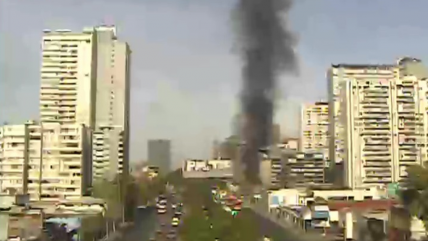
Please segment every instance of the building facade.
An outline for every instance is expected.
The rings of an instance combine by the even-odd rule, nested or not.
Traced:
[[[311,185],[323,184],[325,183],[326,163],[325,159],[322,153],[316,153],[310,152],[308,153],[302,152],[286,151],[283,156],[285,164],[284,165],[284,180],[285,186],[290,188],[297,187],[307,187]]]
[[[344,131],[341,121],[339,120],[341,113],[340,95],[341,83],[345,82],[349,79],[353,79],[364,82],[367,79],[390,79],[394,78],[394,65],[375,65],[340,64],[336,65],[332,65],[327,73],[328,85],[329,107],[329,121],[330,119],[329,128],[330,139],[329,148],[329,157],[332,162],[332,164],[345,162],[345,146],[344,139],[340,137]]]
[[[422,165],[427,161],[428,133],[428,125],[427,121],[428,115],[427,84],[428,72],[419,60],[411,58],[403,58],[398,61],[393,71],[393,76],[386,75],[382,77],[367,77],[363,80],[351,78],[341,83],[339,99],[341,112],[339,116],[339,121],[343,131],[338,137],[344,145],[344,156],[346,160],[344,164],[344,181],[346,186],[354,189],[365,188],[393,183],[402,182],[407,176],[406,168],[411,165]]]
[[[116,28],[112,26],[98,26],[96,27],[86,28],[81,32],[72,32],[68,30],[45,31],[42,46],[43,55],[41,73],[40,102],[40,109],[41,121],[45,123],[54,123],[69,124],[74,123],[83,124],[95,132],[97,139],[102,139],[109,144],[103,145],[94,144],[94,159],[98,161],[94,166],[94,177],[109,176],[113,173],[120,173],[128,170],[129,158],[129,129],[130,97],[130,56],[131,52],[127,43],[118,41],[116,34]],[[122,165],[116,165],[119,161]],[[101,171],[105,173],[100,176]],[[121,160],[117,159],[121,155]]]
[[[6,125],[1,128],[0,139],[0,149],[1,153],[0,166],[0,187],[2,192],[9,189],[15,189],[18,193],[29,194],[32,200],[49,199],[59,199],[73,197],[80,197],[88,193],[92,178],[92,165],[91,136],[90,130],[83,125],[75,124],[43,123],[28,122],[22,125]]]
[[[316,102],[312,104],[305,104],[302,109],[301,118],[301,133],[300,142],[301,151],[306,152],[312,152],[323,153],[324,157],[329,161],[329,121],[328,102]]]
[[[167,174],[171,169],[171,141],[169,140],[150,140],[149,139],[147,148],[148,152],[148,163],[149,165],[158,166],[161,175]]]

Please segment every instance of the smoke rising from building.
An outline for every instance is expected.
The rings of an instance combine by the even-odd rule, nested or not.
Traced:
[[[296,42],[294,36],[287,28],[287,24],[284,20],[281,15],[286,15],[291,6],[292,0],[240,0],[234,13],[239,29],[238,41],[242,58],[244,62],[243,73],[243,87],[241,95],[242,112],[245,118],[245,123],[243,129],[243,140],[245,144],[241,157],[241,163],[244,173],[244,178],[251,183],[259,183],[259,149],[267,147],[270,143],[274,110],[274,93],[276,86],[276,81],[279,74],[283,71],[293,73],[297,70],[296,58],[294,48]]]

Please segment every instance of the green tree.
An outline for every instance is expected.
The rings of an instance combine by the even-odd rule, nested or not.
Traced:
[[[402,202],[407,208],[410,214],[417,217],[423,221],[425,226],[425,229],[428,230],[428,170],[426,167],[418,166],[412,166],[407,169],[408,174],[408,178],[404,190],[400,194]]]
[[[105,230],[105,222],[104,218],[100,215],[94,215],[92,216],[86,216],[81,219],[81,227],[79,230],[79,235],[82,239],[83,240],[96,240],[101,238],[102,237]]]
[[[209,219],[207,219],[202,211],[197,211],[196,209],[192,209],[190,214],[186,215],[183,220],[183,225],[180,229],[180,236],[182,240],[187,241],[214,240],[213,233],[211,232]]]
[[[258,232],[258,226],[255,217],[251,216],[251,212],[245,211],[241,211],[236,218],[235,218],[223,209],[222,206],[214,202],[211,193],[211,187],[214,185],[221,185],[224,183],[217,180],[185,180],[185,187],[183,195],[185,206],[188,211],[186,211],[182,226],[181,239],[185,241],[194,240],[213,240],[217,237],[219,240],[232,241],[256,241],[260,236]],[[204,212],[202,209],[203,206],[207,207],[208,211]],[[207,231],[207,225],[209,228]]]
[[[243,209],[237,216],[233,221],[231,228],[231,233],[227,236],[222,238],[226,241],[258,241],[260,238],[259,226],[256,220],[257,220],[253,213],[249,210]]]
[[[103,179],[104,180],[99,180],[94,183],[93,188],[93,195],[94,197],[103,199],[107,204],[106,217],[107,219],[116,221],[122,217],[123,208],[120,187],[119,183],[115,182],[116,181],[111,182],[107,180]]]

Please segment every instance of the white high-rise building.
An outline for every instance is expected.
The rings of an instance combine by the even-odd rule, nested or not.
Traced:
[[[0,152],[1,156],[0,169],[0,188],[2,192],[8,189],[13,189],[20,193],[29,193],[32,200],[47,199],[58,199],[74,197],[80,197],[88,193],[91,181],[91,163],[92,159],[91,144],[91,135],[90,130],[79,124],[42,123],[29,122],[22,125],[6,125],[0,128]]]
[[[345,186],[352,188],[366,188],[385,184],[402,182],[407,177],[406,168],[411,165],[422,165],[427,161],[428,139],[428,92],[427,84],[428,72],[419,60],[410,58],[404,58],[399,60],[392,70],[393,76],[367,76],[363,78],[349,78],[339,83],[339,92],[340,112],[338,119],[342,131],[337,138],[344,144],[344,160]],[[369,70],[359,70],[363,72]]]
[[[127,43],[118,41],[116,34],[116,27],[110,27],[102,26],[96,28],[96,43],[97,47],[96,54],[97,69],[96,84],[96,103],[95,124],[94,141],[93,145],[94,153],[94,178],[106,177],[111,180],[116,174],[125,172],[128,173],[129,165],[129,131],[130,97],[130,76],[131,52]]]
[[[112,176],[128,169],[129,157],[130,70],[130,50],[127,43],[117,41],[116,30],[115,26],[99,26],[92,28],[86,28],[80,33],[72,32],[68,30],[46,31],[43,40],[43,57],[41,73],[40,109],[41,121],[45,123],[49,122],[65,124],[74,123],[83,124],[93,130],[96,138],[104,140],[102,144],[98,141],[93,144],[94,154],[94,179],[105,175]]]
[[[92,128],[94,125],[95,116],[96,72],[96,45],[95,47],[96,36],[93,29],[88,29],[81,33],[74,33],[68,30],[60,30],[53,32],[45,29],[42,45],[42,60],[41,75],[40,98],[40,120],[45,123],[50,122],[67,124],[76,123],[80,123]]]
[[[334,65],[327,71],[329,104],[329,132],[330,136],[329,151],[329,157],[333,165],[336,163],[343,163],[345,159],[345,148],[344,139],[339,137],[343,131],[343,128],[339,119],[342,111],[340,101],[340,87],[341,83],[351,79],[358,81],[364,81],[367,79],[389,79],[394,78],[394,65],[372,65],[350,64],[337,64],[339,65]]]
[[[301,129],[300,146],[302,151],[306,153],[311,152],[322,153],[325,159],[329,161],[329,119],[328,102],[317,102],[309,104],[305,104],[302,109],[301,120]]]

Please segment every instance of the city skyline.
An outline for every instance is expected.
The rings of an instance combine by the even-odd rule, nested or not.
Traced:
[[[136,47],[133,58],[135,70],[133,76],[132,124],[133,128],[131,162],[141,160],[145,155],[145,140],[153,138],[171,138],[177,149],[194,156],[209,155],[212,139],[225,137],[229,133],[231,118],[237,109],[237,95],[240,83],[239,61],[234,53],[229,53],[233,45],[233,34],[230,29],[229,14],[232,3],[214,3],[210,1],[194,1],[189,3],[165,2],[160,1],[156,3],[128,1],[119,6],[113,2],[106,2],[100,11],[92,11],[102,5],[97,2],[74,4],[70,1],[55,4],[39,1],[35,4],[30,2],[2,1],[0,9],[1,15],[0,27],[2,31],[0,52],[5,53],[0,59],[2,86],[1,103],[8,103],[0,108],[1,120],[15,123],[37,117],[37,89],[39,81],[40,47],[40,38],[43,29],[69,28],[77,31],[83,27],[105,23],[116,24],[123,39]],[[418,29],[426,28],[418,15],[427,3],[416,3],[404,9],[397,1],[393,1],[386,7],[379,1],[372,1],[370,9],[351,3],[297,1],[291,13],[293,28],[299,37],[299,52],[301,60],[301,75],[289,89],[289,98],[280,103],[278,116],[293,116],[287,124],[280,120],[286,132],[297,134],[300,104],[304,101],[315,101],[326,96],[325,70],[332,63],[388,63],[399,56],[408,55],[424,59],[428,52],[421,47],[428,37]],[[393,17],[400,13],[401,19],[378,16],[377,11],[389,11]],[[194,120],[184,124],[178,131],[172,128],[173,124],[185,122],[179,116]],[[124,11],[139,12],[138,17],[127,18],[120,15]],[[204,27],[195,35],[185,30],[195,28],[195,23]],[[78,18],[71,17],[77,8],[82,9]],[[10,28],[3,24],[13,20],[17,26]],[[181,62],[194,67],[187,69],[176,65]],[[341,29],[343,22],[347,22],[346,35]],[[175,151],[175,160],[186,158]],[[349,14],[366,18],[351,18]],[[193,140],[183,141],[190,136],[194,136]],[[206,109],[210,109],[210,113],[202,115]],[[39,14],[48,10],[52,14]],[[28,14],[32,21],[25,20]],[[24,94],[25,99],[16,97]],[[374,45],[377,51],[371,51]],[[341,14],[328,14],[332,12]]]

